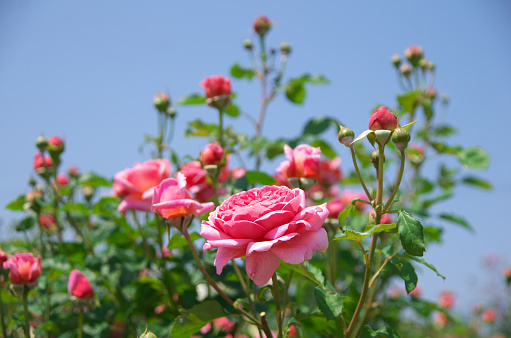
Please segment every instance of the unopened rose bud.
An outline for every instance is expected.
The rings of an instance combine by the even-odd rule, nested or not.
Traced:
[[[401,57],[397,54],[396,54],[392,56],[391,60],[392,64],[397,68],[395,69],[399,69],[399,65],[400,67],[402,60],[401,62]]]
[[[350,129],[339,125],[340,129],[339,133],[338,134],[338,138],[339,142],[347,147],[350,147],[355,137],[355,136],[354,132]]]
[[[429,99],[434,99],[436,96],[436,90],[434,88],[430,87],[425,90],[425,93],[426,97],[431,98]]]
[[[142,338],[157,338],[157,336],[153,333],[149,331],[147,326],[146,325],[146,329],[145,332],[139,337]]]
[[[402,151],[406,149],[409,141],[410,141],[411,137],[409,133],[406,129],[402,128],[398,128],[393,131],[392,136],[392,140],[396,146],[398,150]]]
[[[48,142],[44,136],[42,135],[40,135],[36,140],[36,147],[39,149],[41,153],[44,153],[46,150],[48,146]]]
[[[372,114],[369,121],[369,129],[374,131],[379,130],[393,130],[397,127],[398,123],[397,118],[387,107],[382,106],[375,110]]]
[[[78,167],[75,165],[71,165],[70,167],[69,165],[68,172],[69,176],[72,177],[76,178],[77,177],[80,175],[80,171]]]
[[[402,64],[399,69],[401,74],[407,78],[408,79],[409,79],[412,71],[411,66],[408,64]]]
[[[441,99],[443,104],[445,104],[449,103],[450,100],[450,96],[447,94],[442,94],[442,98]]]
[[[289,55],[291,52],[291,48],[290,44],[286,42],[282,42],[280,45],[280,52],[284,55]]]
[[[427,66],[429,62],[427,59],[423,58],[421,59],[420,59],[418,63],[418,67],[420,67],[424,73],[427,69],[428,70]]]
[[[74,269],[76,270],[71,271],[68,282],[68,292],[73,300],[91,300],[94,296],[94,290],[90,282],[84,274],[78,270]]]
[[[250,39],[246,39],[244,40],[243,41],[243,47],[248,50],[251,51],[253,50],[253,44],[251,40]]]
[[[69,185],[69,178],[64,174],[58,174],[56,178],[56,182],[58,186],[63,187]]]
[[[210,165],[219,165],[223,158],[225,153],[224,149],[218,144],[218,142],[207,144],[201,154],[201,162],[203,166]]]
[[[166,112],[167,108],[169,107],[170,103],[169,95],[165,93],[159,92],[154,97],[154,105],[158,111],[162,113]]]
[[[433,71],[435,70],[436,66],[433,62],[428,61],[428,64],[426,65],[428,70]]]
[[[34,197],[37,198],[42,198],[43,196],[42,192],[38,190],[35,189],[29,192],[28,192],[26,197],[28,202],[32,203],[34,199]]]
[[[377,148],[376,150],[372,152],[370,159],[374,167],[378,170],[379,166],[379,151]],[[383,156],[383,162],[385,162],[385,156]]]
[[[166,114],[173,119],[174,118],[175,118],[177,113],[175,108],[173,107],[171,107],[166,110]]]
[[[51,171],[53,163],[53,161],[51,157],[47,155],[48,156],[44,156],[40,153],[36,153],[36,155],[34,155],[33,166],[33,167],[38,174],[42,174],[48,172],[46,171]]]
[[[423,56],[422,48],[418,46],[414,45],[411,46],[405,50],[405,56],[410,63],[414,66],[416,67]]]
[[[64,141],[58,136],[53,136],[48,139],[48,150],[53,156],[53,154],[57,154],[57,155],[63,152],[64,150]]]
[[[86,200],[89,202],[94,194],[95,190],[93,187],[89,186],[83,186],[82,189],[83,194]]]
[[[259,15],[255,20],[253,26],[255,32],[262,37],[269,31],[272,26],[272,24],[266,16],[262,15]]]

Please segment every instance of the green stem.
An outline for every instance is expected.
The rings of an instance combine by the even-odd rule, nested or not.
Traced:
[[[236,274],[248,299],[251,309],[252,313],[256,316],[256,308],[253,300],[251,296],[251,293],[247,284],[239,268],[233,258],[231,261],[234,268]],[[259,336],[262,337],[261,328],[259,327],[258,326]]]
[[[51,288],[47,279],[46,284],[46,305],[45,318],[46,322],[49,322],[50,318],[51,308]],[[47,337],[49,337],[49,331],[47,334]]]
[[[82,338],[83,336],[83,328],[84,318],[83,309],[84,308],[80,307],[79,311],[79,315],[78,332],[78,338]]]
[[[253,316],[242,308],[234,306],[234,301],[227,296],[220,288],[205,269],[201,262],[197,252],[190,237],[187,228],[180,230],[187,241],[193,256],[201,272],[204,276],[210,285],[216,290],[218,294],[232,306],[237,310],[244,315],[256,325],[262,327],[259,321]]]
[[[2,328],[2,332],[4,337],[7,337],[7,328],[5,322],[4,314],[3,309],[2,290],[4,288],[0,288],[0,321]],[[2,272],[2,268],[0,266],[0,273]]]
[[[397,176],[395,185],[392,193],[390,197],[385,205],[382,212],[386,212],[391,205],[396,194],[400,186],[404,171],[405,163],[405,154],[404,150],[401,150],[400,153],[401,158],[400,169]]]
[[[361,184],[366,194],[370,201],[374,200],[370,192],[366,186],[364,182],[359,169],[358,166],[356,158],[356,154],[355,150],[354,145],[351,145],[350,148],[354,165],[355,170]]]
[[[152,255],[148,245],[147,240],[142,230],[142,227],[137,217],[136,212],[137,211],[133,210],[132,211],[133,218],[138,229],[141,235],[143,243],[144,250],[149,259],[152,261]]]
[[[219,115],[219,129],[218,140],[221,147],[224,148],[223,131],[223,111],[222,109],[218,109]]]
[[[29,319],[28,302],[27,297],[30,290],[28,286],[27,285],[23,285],[23,295],[22,297],[24,310],[25,324],[25,333],[26,337],[30,337],[30,328]]]
[[[282,329],[283,315],[282,317],[283,312],[281,306],[280,296],[279,289],[278,281],[277,277],[277,273],[275,272],[272,277],[273,291],[276,307],[276,318],[278,326],[278,333],[277,338],[281,338],[283,330]]]

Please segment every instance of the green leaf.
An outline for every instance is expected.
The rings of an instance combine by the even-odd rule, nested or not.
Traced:
[[[24,209],[23,205],[27,202],[26,195],[22,194],[24,195],[19,195],[18,198],[10,202],[5,208],[13,211],[23,211]]]
[[[447,220],[462,226],[470,231],[474,232],[474,230],[472,227],[463,217],[452,214],[451,214],[444,213],[439,215],[440,218]]]
[[[254,184],[258,183],[264,185],[272,185],[276,182],[274,178],[266,173],[262,172],[254,171],[250,171],[246,172],[245,176],[248,180],[249,184]]]
[[[372,330],[372,328],[368,325],[367,325],[362,328],[360,335],[360,338],[381,338],[386,337],[395,338],[399,338],[399,336],[391,329],[386,327],[382,328],[377,331]]]
[[[76,204],[71,203],[67,203],[62,207],[62,211],[70,211],[79,213],[83,215],[87,215],[89,214],[89,210],[87,206],[82,203],[74,203]]]
[[[484,169],[488,168],[489,164],[489,159],[490,161],[489,155],[485,150],[479,147],[474,147],[469,148],[458,151],[457,154],[459,160],[461,164],[468,168],[473,169]]]
[[[339,214],[338,218],[341,229],[344,229],[346,226],[345,222],[348,217],[353,209],[354,204],[352,200],[352,202],[348,207],[339,213]]]
[[[306,95],[306,91],[305,87],[302,82],[301,82],[294,80],[290,80],[287,86],[286,87],[286,97],[292,102],[298,104],[302,104],[304,100]]]
[[[307,270],[309,274],[313,276],[314,279],[318,282],[323,285],[325,284],[325,278],[321,270],[308,261],[305,261],[303,265]]]
[[[419,120],[415,120],[415,121],[409,123],[401,127],[402,128],[406,130],[407,130],[414,124]]]
[[[414,268],[410,263],[402,263],[401,272],[401,276],[405,283],[405,288],[408,294],[417,287],[418,278]]]
[[[286,263],[281,261],[281,263],[279,267],[279,271],[293,271],[307,278],[314,283],[322,288],[326,287],[324,285],[325,279],[321,271],[313,266],[309,264],[292,264]]]
[[[360,232],[347,228],[344,229],[344,233],[340,236],[334,238],[334,240],[344,239],[357,240],[373,235],[375,233],[377,233],[390,230],[396,228],[396,224],[378,224],[376,225],[370,225],[370,228],[364,232]]]
[[[27,231],[31,229],[35,224],[36,222],[34,217],[32,216],[28,216],[20,221],[16,226],[16,231],[20,231],[19,232],[23,231]]]
[[[367,130],[365,131],[356,138],[351,144],[355,144],[354,143],[358,142],[366,137],[370,134],[374,134],[374,131],[370,130]]]
[[[238,117],[240,113],[238,106],[232,104],[225,108],[224,113],[232,117]]]
[[[214,135],[216,135],[218,131],[218,126],[214,124],[207,124],[202,121],[203,120],[198,119],[191,122],[190,121],[187,128],[185,131],[185,135],[186,137],[197,136],[208,137]]]
[[[179,98],[176,102],[177,105],[188,105],[201,104],[205,104],[207,99],[207,98],[197,93],[193,93],[183,97]]]
[[[325,76],[321,75],[315,75],[313,76],[309,74],[304,74],[297,80],[300,81],[303,83],[309,83],[314,84],[327,85],[330,83],[328,79]]]
[[[472,176],[468,176],[464,178],[463,178],[462,182],[466,184],[473,185],[486,190],[490,190],[494,188],[493,187],[492,183],[488,181],[478,177]]]
[[[430,269],[436,273],[437,275],[445,280],[446,277],[439,273],[435,267],[431,264],[425,261],[424,259],[409,255],[407,255],[407,257],[413,260],[422,264]]]
[[[170,337],[177,338],[188,338],[199,331],[202,327],[210,322],[214,319],[226,316],[226,314],[218,301],[206,300],[188,310],[182,310],[181,315],[177,317],[171,328]]]
[[[248,78],[250,81],[255,75],[255,73],[253,69],[244,68],[239,65],[240,64],[235,64],[231,67],[230,72],[231,76],[235,77],[236,78]]]
[[[399,103],[402,107],[405,112],[413,113],[414,110],[416,105],[417,99],[421,94],[421,92],[419,91],[411,91],[404,95],[398,96],[397,99]]]
[[[398,219],[397,223],[399,235],[403,247],[409,255],[419,256],[423,256],[423,252],[425,251],[425,244],[423,232],[423,228],[419,220],[415,218],[410,214],[407,211],[401,210],[398,213]]]
[[[88,172],[80,176],[79,181],[78,179],[78,184],[85,186],[93,187],[93,188],[102,186],[104,187],[108,187],[112,186],[112,182],[92,172]]]
[[[318,147],[321,149],[321,153],[328,157],[329,158],[335,158],[337,155],[331,146],[327,142],[318,139],[310,143],[311,146],[314,147]]]
[[[186,239],[179,233],[175,233],[170,239],[170,240],[167,247],[169,250],[177,249],[183,247],[188,246],[188,243]],[[195,232],[194,232],[190,234],[190,238],[192,242],[200,238],[200,236]]]
[[[320,116],[309,120],[305,126],[303,131],[302,134],[305,135],[317,135],[323,133],[330,126],[331,120],[330,118],[327,118]]]
[[[317,303],[320,309],[327,318],[328,319],[334,319],[340,316],[342,312],[343,308],[343,301],[342,296],[337,293],[329,291],[323,288],[317,287],[314,290],[314,295]]]

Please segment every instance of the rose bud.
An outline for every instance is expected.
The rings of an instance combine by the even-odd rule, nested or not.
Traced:
[[[30,287],[34,287],[38,278],[42,274],[41,257],[34,257],[32,253],[16,253],[15,255],[8,257],[7,261],[3,263],[4,269],[10,269],[9,276],[10,281],[14,284],[26,284]]]
[[[34,156],[33,165],[33,167],[38,173],[47,171],[46,170],[46,169],[51,170],[53,163],[53,159],[49,156],[44,156],[40,153],[36,153]]]
[[[377,149],[374,151],[373,151],[370,157],[370,159],[372,163],[376,170],[378,170],[379,166],[379,150]],[[385,162],[385,154],[383,157],[383,162]]]
[[[387,107],[381,106],[371,115],[369,122],[369,129],[374,131],[379,130],[394,130],[398,125],[397,117],[390,111]]]
[[[42,135],[40,135],[36,140],[36,147],[39,149],[41,153],[44,153],[46,150],[48,146],[48,142],[44,136]]]
[[[205,93],[207,97],[207,104],[212,107],[216,108],[220,110],[224,110],[231,102],[231,84],[230,79],[220,75],[215,75],[206,78],[199,84],[205,88]]]
[[[160,93],[162,92],[155,94],[154,98],[153,103],[154,101],[154,105],[159,112],[166,112],[167,109],[170,104],[170,102],[169,95],[165,93]]]
[[[426,97],[431,98],[429,99],[434,99],[436,96],[436,90],[434,88],[430,87],[426,89],[425,92]]]
[[[53,136],[48,139],[48,151],[51,153],[59,154],[63,152],[64,150],[64,141],[58,136]]]
[[[57,227],[57,223],[53,215],[49,214],[40,214],[39,217],[39,222],[42,228],[45,229],[49,230],[54,229]]]
[[[441,295],[439,299],[439,306],[448,309],[453,307],[455,302],[455,296],[449,291],[444,291]]]
[[[219,165],[222,160],[224,156],[225,151],[224,150],[218,143],[218,142],[207,144],[201,154],[201,162],[203,166],[212,165]]]
[[[68,175],[75,178],[79,176],[80,175],[80,171],[78,167],[75,165],[70,165],[68,169]]]
[[[400,73],[408,79],[409,79],[412,71],[411,66],[408,64],[402,64],[399,69]]]
[[[42,192],[39,190],[35,189],[28,192],[26,197],[28,202],[33,202],[34,197],[38,198],[42,198],[43,196]]]
[[[255,20],[253,26],[255,32],[262,37],[267,33],[272,26],[272,24],[266,16],[262,15],[259,15]]]
[[[56,178],[56,182],[58,186],[63,187],[67,186],[69,183],[70,182],[68,177],[64,174],[60,173],[62,174],[58,174]]]
[[[398,69],[401,64],[401,57],[399,55],[395,54],[391,59],[392,64]]]
[[[340,143],[345,145],[346,147],[350,147],[355,137],[355,136],[354,132],[350,129],[339,125],[340,129],[339,133],[338,134],[338,139]]]
[[[253,45],[250,39],[247,39],[243,40],[243,47],[246,49],[250,51],[253,49]]]
[[[490,308],[485,310],[484,310],[481,315],[481,319],[486,323],[491,323],[495,320],[497,313],[494,308]]]
[[[411,46],[405,50],[405,56],[410,63],[414,66],[417,66],[420,60],[422,59],[423,55],[422,48],[418,46],[414,45]]]
[[[392,140],[396,146],[397,150],[404,151],[407,147],[409,140],[410,142],[411,137],[409,133],[406,129],[402,128],[398,128],[393,131],[392,136]]]
[[[81,271],[74,269],[70,274],[68,282],[68,291],[69,295],[73,298],[84,300],[88,300],[94,298],[94,290],[89,281]]]
[[[291,48],[290,44],[286,42],[282,42],[280,45],[280,50],[283,55],[289,55],[291,52]]]

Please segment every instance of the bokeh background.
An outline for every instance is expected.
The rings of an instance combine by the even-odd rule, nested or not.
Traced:
[[[453,141],[465,146],[479,145],[491,153],[490,169],[476,174],[493,181],[494,189],[490,192],[461,187],[456,190],[456,197],[440,205],[439,209],[463,215],[476,231],[472,233],[460,227],[445,224],[444,245],[428,247],[424,258],[448,278],[444,281],[431,271],[420,269],[419,280],[427,299],[436,300],[441,290],[452,289],[458,298],[457,311],[467,314],[471,304],[498,295],[499,289],[490,281],[501,279],[501,268],[511,264],[509,208],[511,186],[508,141],[511,122],[508,105],[511,94],[511,4],[507,0],[475,1],[468,0],[329,2],[260,0],[256,2],[218,1],[41,1],[0,1],[0,157],[2,161],[0,168],[0,241],[14,235],[9,225],[20,216],[2,207],[29,188],[27,182],[32,172],[35,139],[42,133],[47,136],[60,135],[65,138],[64,168],[74,163],[84,172],[91,170],[110,178],[118,171],[150,157],[150,147],[139,150],[145,133],[156,133],[156,114],[151,102],[157,91],[169,92],[173,100],[193,92],[203,92],[199,84],[204,77],[215,74],[227,75],[234,62],[249,66],[249,59],[241,44],[244,38],[255,38],[250,26],[257,15],[266,14],[275,25],[268,37],[270,46],[278,47],[281,41],[288,41],[293,49],[287,68],[287,76],[298,76],[305,72],[325,75],[332,83],[327,86],[309,86],[305,104],[297,106],[280,97],[270,106],[263,133],[269,137],[298,135],[307,119],[321,115],[334,116],[358,133],[366,129],[369,115],[376,102],[393,107],[400,90],[390,58],[412,44],[423,46],[426,57],[437,64],[437,87],[440,93],[448,93],[451,99],[445,121],[461,129]],[[217,114],[206,106],[179,107],[173,148],[181,155],[190,154],[197,156],[207,139],[184,139],[185,122],[198,118],[216,122]],[[233,80],[233,90],[238,93],[237,102],[245,112],[257,116],[260,89],[257,83]],[[332,132],[332,143],[344,159],[344,168],[351,168],[348,150],[337,143]],[[242,118],[228,121],[241,131],[252,133],[250,124]],[[263,168],[272,174],[281,158]],[[497,260],[492,269],[487,268],[488,259]]]

